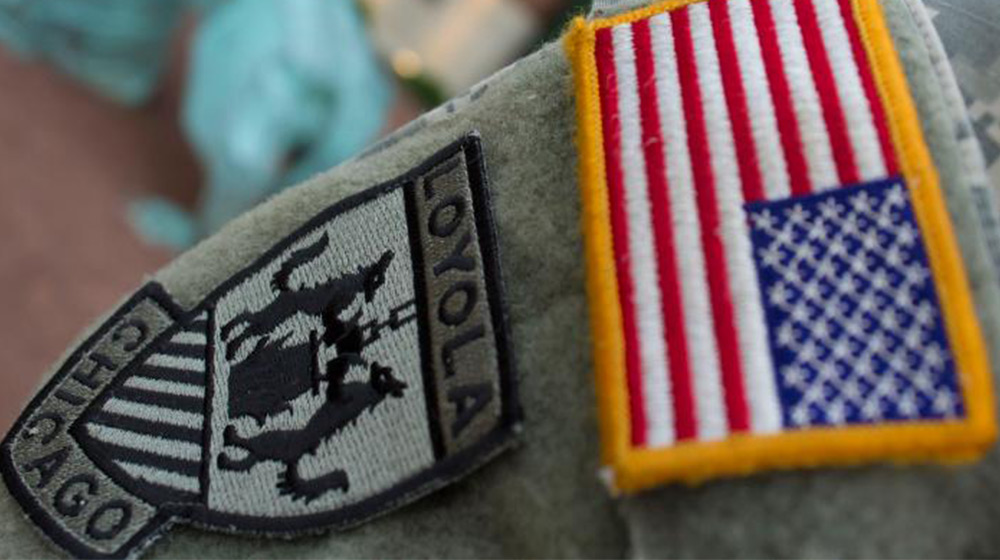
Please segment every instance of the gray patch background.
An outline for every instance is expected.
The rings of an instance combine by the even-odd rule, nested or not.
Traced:
[[[318,396],[307,392],[292,401],[292,410],[269,418],[260,429],[252,418],[229,419],[227,411],[229,369],[218,328],[243,311],[257,311],[274,299],[270,278],[289,254],[318,240],[325,231],[331,241],[322,256],[298,269],[290,279],[291,286],[312,285],[377,261],[387,248],[396,253],[386,274],[386,281],[371,303],[362,307],[361,325],[373,320],[387,321],[393,308],[414,298],[413,275],[402,188],[396,189],[335,216],[323,226],[308,234],[217,301],[215,320],[214,387],[208,504],[211,509],[223,512],[259,516],[295,516],[327,511],[365,499],[434,464],[430,437],[421,368],[417,321],[411,321],[397,330],[383,330],[382,337],[363,349],[363,358],[392,367],[394,375],[409,385],[400,399],[388,398],[374,409],[359,416],[355,425],[349,426],[321,443],[315,455],[305,455],[299,467],[304,478],[316,478],[338,467],[346,470],[350,480],[349,492],[331,491],[308,503],[279,494],[276,484],[284,466],[276,462],[259,463],[246,473],[218,469],[216,459],[223,448],[222,430],[232,422],[243,437],[277,429],[295,429],[303,426],[325,399],[325,381]],[[288,346],[307,342],[311,328],[323,333],[319,318],[298,314],[272,333],[273,337],[292,331]],[[368,381],[368,369],[355,365],[348,374],[346,381]],[[252,338],[235,357],[237,361],[246,355],[256,338]],[[341,316],[346,318],[358,310],[362,296]],[[322,363],[336,355],[332,348]]]

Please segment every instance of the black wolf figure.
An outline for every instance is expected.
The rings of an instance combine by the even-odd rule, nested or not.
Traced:
[[[272,288],[278,292],[277,298],[260,311],[243,313],[234,318],[224,326],[221,333],[223,340],[227,340],[227,360],[232,360],[244,342],[254,336],[268,335],[287,320],[299,313],[322,317],[325,324],[329,325],[341,322],[339,315],[350,306],[362,292],[366,303],[370,303],[378,289],[384,284],[386,270],[395,256],[391,250],[385,251],[378,261],[372,265],[358,267],[355,272],[310,287],[304,286],[293,290],[289,284],[291,276],[295,270],[317,258],[324,252],[329,243],[328,235],[324,234],[316,243],[294,252],[271,279]],[[335,329],[327,331],[324,341],[329,344],[333,342],[332,338],[341,335],[343,331]],[[233,331],[241,325],[247,326],[236,336],[231,338]]]
[[[278,293],[274,300],[258,312],[240,314],[224,325],[221,332],[229,361],[251,337],[260,337],[244,359],[230,368],[228,405],[231,418],[250,416],[261,426],[268,417],[291,409],[291,402],[309,390],[318,395],[321,381],[327,381],[325,400],[302,429],[266,432],[250,438],[239,437],[234,426],[228,426],[224,433],[225,445],[243,449],[246,457],[235,460],[225,453],[219,456],[218,464],[221,469],[243,471],[264,460],[280,461],[286,465],[278,484],[282,493],[307,502],[332,489],[349,490],[346,472],[337,470],[314,480],[302,480],[297,471],[298,462],[305,453],[314,453],[321,443],[355,421],[362,412],[373,409],[388,396],[400,398],[407,385],[392,375],[392,369],[375,362],[368,364],[360,354],[365,344],[359,322],[361,311],[346,319],[340,317],[360,296],[369,304],[385,281],[385,273],[394,256],[393,251],[386,251],[375,263],[358,267],[355,271],[313,286],[291,287],[290,278],[295,270],[319,257],[330,243],[325,233],[316,243],[294,252],[271,278],[271,285]],[[298,313],[321,318],[324,330],[322,337],[315,331],[310,332],[308,343],[286,346],[292,332],[279,337],[270,334]],[[354,365],[370,367],[368,382],[343,382],[348,371]],[[326,373],[322,375],[320,366],[321,344],[336,349],[336,357],[326,363]],[[240,326],[245,327],[233,336]]]

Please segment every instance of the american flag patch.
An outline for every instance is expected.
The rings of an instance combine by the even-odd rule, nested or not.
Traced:
[[[588,271],[604,454],[614,488],[629,491],[672,480],[694,481],[770,468],[853,463],[872,460],[964,459],[979,454],[996,433],[988,365],[967,282],[938,182],[878,0],[691,0],[668,2],[605,20],[578,21],[567,43],[575,64]]]

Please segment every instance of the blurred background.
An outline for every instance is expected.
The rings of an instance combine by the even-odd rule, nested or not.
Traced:
[[[560,34],[567,19],[588,9],[588,0],[121,0],[0,0],[0,364],[0,434],[6,431],[49,367],[85,327],[176,254],[275,192],[341,162],[379,138]],[[1000,3],[995,0],[926,0],[953,64],[995,185],[1000,185]]]

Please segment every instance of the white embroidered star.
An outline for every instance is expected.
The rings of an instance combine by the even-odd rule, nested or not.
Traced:
[[[917,399],[913,391],[908,391],[899,397],[897,404],[897,409],[900,415],[907,418],[915,417],[919,413],[919,409]]]
[[[800,389],[807,385],[809,374],[805,369],[793,364],[794,365],[785,366],[782,371],[782,380],[786,386],[796,389]]]
[[[873,206],[873,200],[867,193],[862,191],[850,198],[850,204],[853,210],[858,213],[867,213],[871,211]]]
[[[847,415],[847,409],[844,403],[839,399],[828,404],[826,410],[826,417],[828,422],[835,425],[841,425],[846,421]]]
[[[884,200],[887,205],[894,208],[903,206],[906,202],[905,198],[905,194],[901,185],[895,184],[886,191]]]
[[[776,339],[779,346],[786,347],[792,346],[796,343],[795,328],[792,323],[787,322],[780,325],[777,331]]]
[[[860,409],[860,413],[863,418],[869,421],[880,420],[883,414],[882,405],[878,397],[874,396],[871,396],[865,400]]]
[[[928,366],[936,370],[942,367],[945,361],[945,354],[937,343],[930,343],[925,349],[923,353],[923,360]]]
[[[819,213],[824,220],[831,221],[839,221],[842,216],[843,207],[833,198],[825,200],[819,204]]]
[[[936,313],[933,307],[926,301],[921,301],[914,313],[914,318],[917,323],[926,328],[932,326],[936,318]]]
[[[808,239],[813,241],[818,240],[824,240],[828,235],[828,230],[824,221],[815,221],[807,228],[807,235]]]
[[[787,306],[791,298],[791,295],[788,290],[785,283],[777,283],[768,290],[768,297],[771,305],[780,308]]]
[[[804,426],[810,424],[810,413],[808,407],[801,403],[792,408],[791,419],[792,423],[798,426]]]
[[[854,378],[849,378],[840,386],[840,391],[844,398],[854,402],[860,400],[863,396],[859,382]]]
[[[836,339],[831,346],[831,354],[834,359],[839,360],[846,360],[853,354],[849,340],[844,338]]]
[[[883,269],[879,269],[874,272],[870,279],[872,287],[877,290],[885,290],[890,287],[889,278],[887,272]]]
[[[933,400],[932,405],[933,410],[937,413],[946,416],[950,416],[954,415],[958,402],[953,393],[949,390],[939,390],[936,394]]]
[[[847,248],[842,239],[838,237],[831,241],[827,248],[827,253],[832,257],[846,257],[848,253]]]
[[[894,268],[898,268],[904,264],[904,252],[896,245],[892,245],[884,252],[884,259],[887,265]]]
[[[882,244],[877,230],[867,229],[860,237],[860,241],[863,248],[868,251],[876,251]]]
[[[791,208],[786,217],[788,223],[795,226],[804,227],[808,222],[810,217],[808,212],[801,204],[796,204]]]
[[[909,223],[899,224],[895,230],[896,242],[903,246],[911,246],[917,241],[917,231]]]
[[[768,208],[763,210],[763,211],[752,214],[751,219],[755,228],[763,230],[769,233],[774,230],[775,218]]]
[[[773,244],[768,247],[759,251],[761,261],[764,266],[770,268],[776,268],[783,264],[783,258],[782,251],[777,244]]]
[[[888,307],[883,312],[879,318],[882,328],[886,330],[895,332],[900,329],[899,313],[894,307]]]

